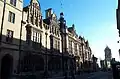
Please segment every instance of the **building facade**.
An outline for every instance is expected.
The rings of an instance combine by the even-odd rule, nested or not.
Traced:
[[[105,53],[105,62],[106,68],[111,68],[111,62],[110,64],[112,57],[111,49],[107,46],[106,47],[104,51]]]
[[[100,60],[101,70],[104,70],[105,68],[105,60]]]
[[[92,58],[92,71],[96,72],[97,71],[99,70],[99,67],[97,62],[98,58],[93,55]]]
[[[1,8],[0,15],[0,25],[1,23],[0,32],[0,75],[1,79],[8,79],[10,75],[17,72],[17,69],[19,57],[19,45],[20,33],[21,23],[22,17],[23,1],[21,0],[0,0],[0,10]]]
[[[76,72],[81,69],[89,68],[90,67],[90,63],[88,63],[92,61],[92,51],[89,45],[89,42],[84,39],[84,37],[78,36],[76,33],[75,26],[74,24],[70,27],[67,26],[66,21],[64,18],[64,14],[60,12],[60,16],[58,19],[55,13],[54,14],[51,8],[50,8],[45,11],[45,15],[46,15],[45,19],[43,19],[41,11],[40,3],[36,0],[31,0],[29,5],[23,8],[23,1],[19,0],[18,1],[14,0],[9,0],[5,3],[1,0],[0,3],[0,9],[4,11],[2,12],[4,13],[0,12],[1,17],[0,15],[1,29],[2,27],[1,31],[0,52],[0,64],[1,62],[0,69],[0,74],[2,78],[7,78],[11,75],[20,74],[32,74],[39,75],[45,73],[46,76],[48,76],[46,73],[53,76],[54,75],[63,75],[62,71],[63,72],[69,73],[71,71]]]
[[[120,1],[118,0],[118,7],[116,11],[117,24],[117,27],[119,35],[120,37]]]

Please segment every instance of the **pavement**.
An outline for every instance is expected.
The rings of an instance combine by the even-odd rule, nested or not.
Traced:
[[[112,74],[112,72],[104,72],[101,71],[92,73],[88,74],[86,73],[79,75],[75,75],[76,78],[74,79],[113,79]],[[55,78],[47,78],[50,79],[64,79],[64,77],[57,77]]]
[[[90,73],[92,74],[80,75],[76,76],[76,79],[113,79],[112,74],[112,72],[103,72],[99,71],[101,72]]]

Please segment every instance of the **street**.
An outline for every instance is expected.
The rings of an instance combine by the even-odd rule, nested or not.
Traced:
[[[85,74],[80,76],[76,76],[76,79],[113,79],[112,76],[112,72],[103,72],[99,71],[101,72],[97,72],[89,74]]]

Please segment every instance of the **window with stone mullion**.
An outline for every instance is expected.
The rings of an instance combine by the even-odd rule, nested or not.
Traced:
[[[42,34],[40,32],[40,48],[42,45]]]
[[[74,49],[76,56],[77,54],[77,43],[74,43]]]
[[[79,54],[81,57],[81,48],[79,44]]]
[[[57,51],[57,40],[55,40],[55,48]]]
[[[14,23],[15,21],[15,13],[14,13],[10,11],[9,12],[8,21]]]
[[[58,40],[58,50],[60,50],[60,42]]]
[[[69,53],[72,53],[72,42],[73,41],[69,40]]]

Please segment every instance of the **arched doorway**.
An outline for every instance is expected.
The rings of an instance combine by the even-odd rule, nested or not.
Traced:
[[[11,72],[12,74],[13,61],[13,57],[10,55],[9,54],[5,55],[2,59],[1,66],[1,79],[6,79],[10,78]]]

